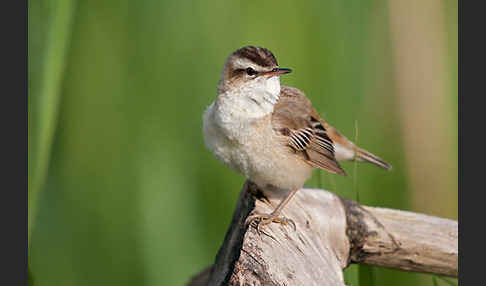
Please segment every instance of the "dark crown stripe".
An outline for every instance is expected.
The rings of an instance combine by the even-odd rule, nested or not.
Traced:
[[[265,67],[278,66],[277,61],[275,57],[272,52],[267,49],[259,47],[251,46],[246,46],[234,52],[233,54],[239,57],[247,59],[259,65],[260,66]]]

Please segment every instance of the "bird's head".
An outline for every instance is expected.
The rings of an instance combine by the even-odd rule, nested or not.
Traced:
[[[280,93],[280,76],[292,71],[286,68],[280,68],[275,57],[272,52],[265,48],[252,46],[246,46],[232,53],[227,59],[222,72],[221,79],[218,86],[218,94],[233,94],[236,96],[246,96],[255,97],[254,94],[261,94],[262,99],[256,98],[252,100],[266,100],[277,101]]]

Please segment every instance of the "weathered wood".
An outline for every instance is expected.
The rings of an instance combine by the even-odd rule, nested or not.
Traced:
[[[364,245],[355,258],[353,262],[417,272],[433,273],[453,277],[458,277],[458,225],[456,221],[416,213],[380,208],[364,207],[364,219],[370,230],[376,234],[367,236]]]
[[[282,215],[293,220],[296,226],[295,232],[291,225],[283,225],[272,223],[264,227],[263,233],[259,234],[254,226],[247,227],[244,222],[250,213],[270,213],[285,194],[282,190],[265,190],[265,196],[252,182],[246,182],[240,195],[233,219],[213,266],[194,277],[188,285],[194,286],[205,285],[344,285],[343,270],[351,263],[362,263],[410,271],[433,273],[455,277],[458,275],[458,226],[456,221],[402,211],[362,206],[351,200],[343,199],[332,193],[317,189],[301,189],[283,210]]]

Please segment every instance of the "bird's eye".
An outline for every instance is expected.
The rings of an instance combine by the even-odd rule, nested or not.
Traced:
[[[247,74],[251,76],[256,75],[258,72],[253,69],[250,67],[249,66],[246,70]]]

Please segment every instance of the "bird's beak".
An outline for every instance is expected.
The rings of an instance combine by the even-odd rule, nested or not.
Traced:
[[[278,76],[289,73],[293,70],[286,68],[274,68],[273,70],[263,73],[260,75],[270,77],[274,76]]]

